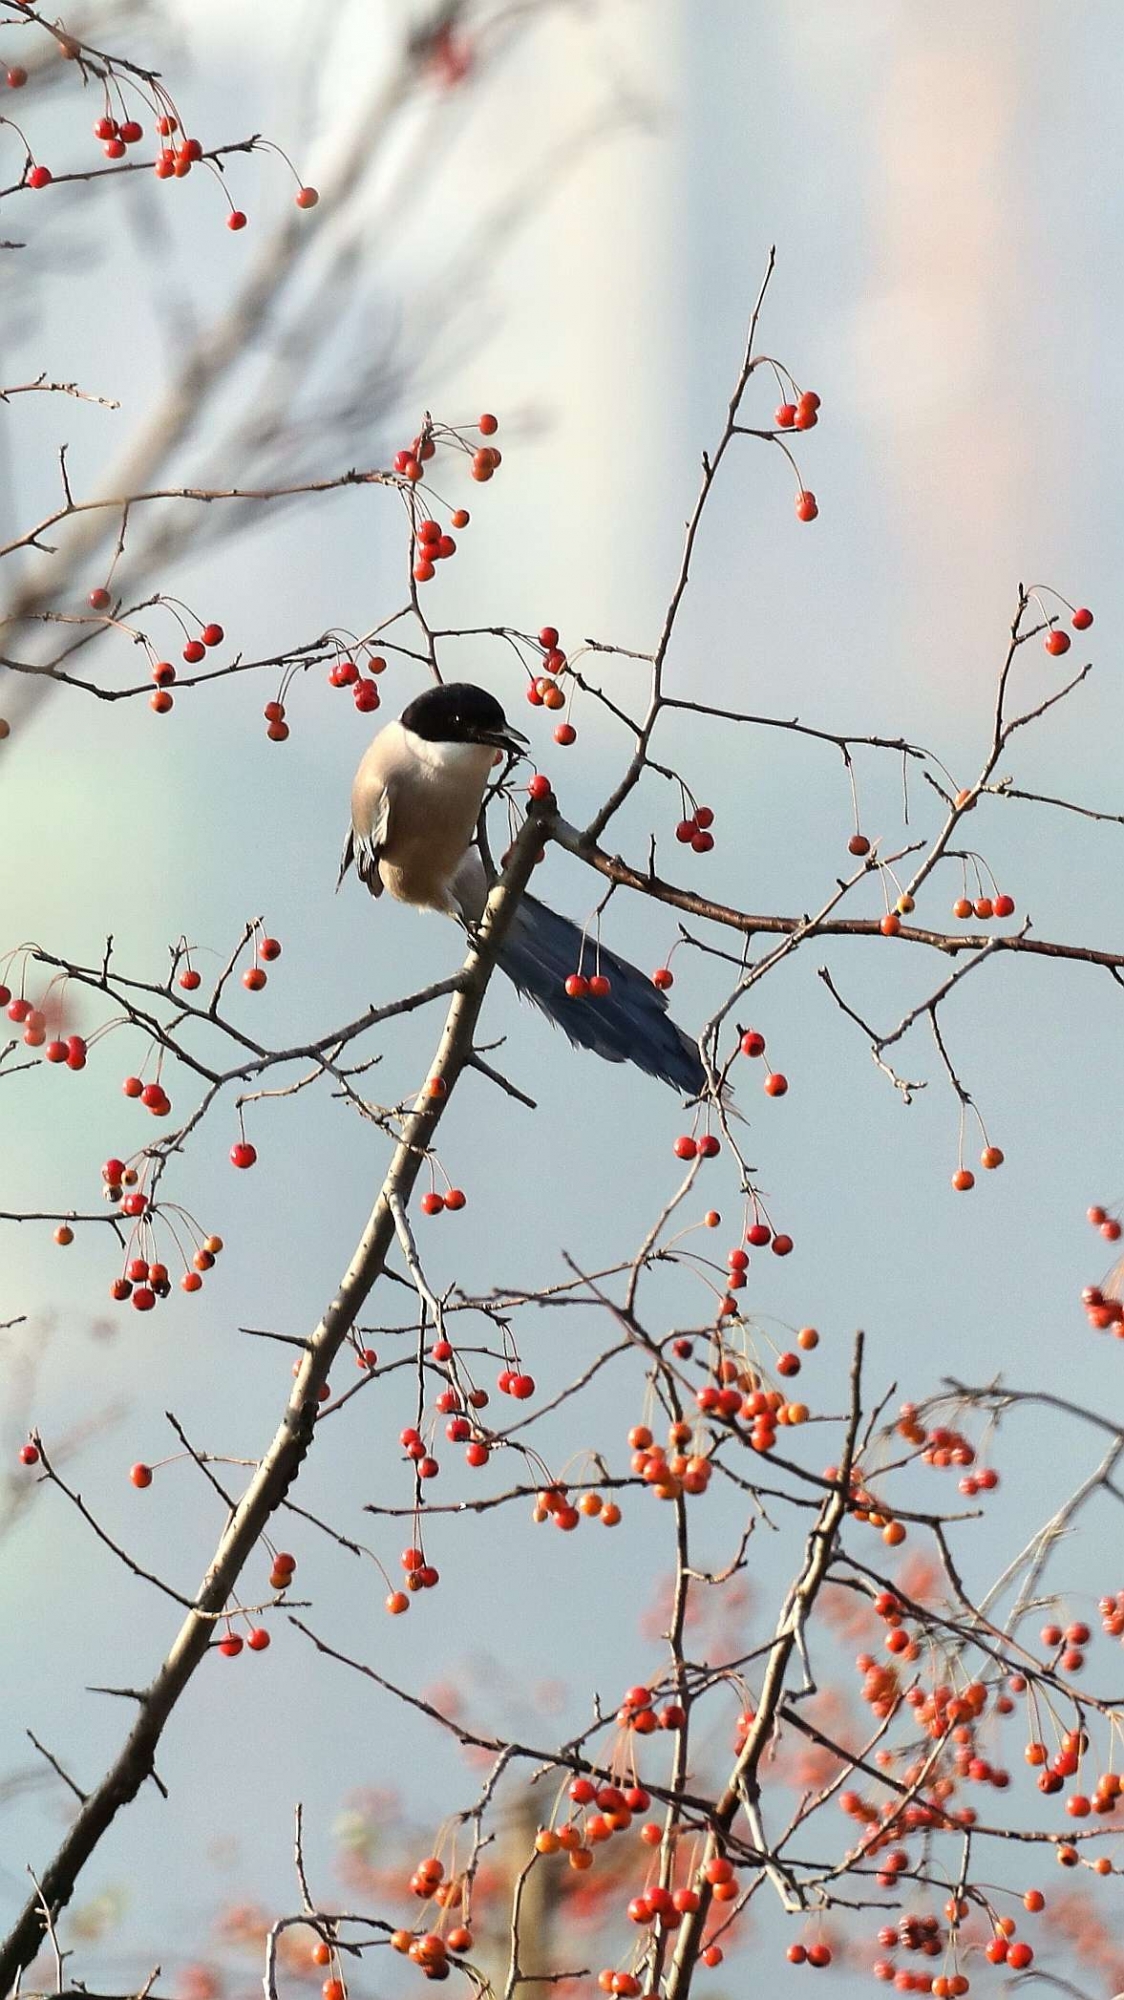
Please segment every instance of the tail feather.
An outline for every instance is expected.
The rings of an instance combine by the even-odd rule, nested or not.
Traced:
[[[565,1031],[571,1042],[616,1063],[628,1062],[694,1098],[706,1089],[706,1074],[697,1045],[667,1016],[667,1000],[646,975],[604,946],[600,951],[600,969],[611,982],[608,996],[572,999],[565,993],[565,980],[578,966],[582,935],[575,924],[529,895],[523,896],[497,961],[519,991]]]

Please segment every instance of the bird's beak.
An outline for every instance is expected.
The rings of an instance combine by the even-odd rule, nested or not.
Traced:
[[[506,723],[503,729],[492,734],[483,734],[480,740],[506,752],[511,758],[519,758],[529,746],[529,739],[510,725]]]

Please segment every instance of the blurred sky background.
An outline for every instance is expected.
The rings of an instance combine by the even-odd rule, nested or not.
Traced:
[[[674,576],[703,448],[715,442],[770,244],[779,255],[760,340],[824,398],[820,424],[799,451],[821,518],[801,527],[781,455],[747,440],[728,462],[706,523],[669,669],[675,693],[855,732],[905,733],[968,783],[981,765],[1017,582],[1048,582],[1096,611],[1090,681],[1002,760],[1020,785],[1120,811],[1121,256],[1119,12],[1114,5],[810,0],[604,0],[542,8],[457,92],[427,85],[383,134],[347,270],[330,281],[331,205],[301,221],[321,238],[293,282],[322,312],[325,339],[294,392],[294,415],[384,355],[388,393],[316,467],[386,464],[426,409],[454,423],[496,410],[505,463],[491,486],[459,491],[474,519],[425,601],[442,626],[510,625],[651,648]],[[1087,1332],[1076,1294],[1106,1267],[1083,1210],[1118,1193],[1122,996],[1105,973],[1001,958],[970,980],[941,1016],[951,1052],[1008,1163],[967,1198],[952,1193],[958,1110],[923,1034],[898,1051],[902,1070],[932,1082],[906,1110],[814,976],[827,959],[847,999],[885,1028],[940,981],[944,962],[872,940],[807,947],[758,993],[751,1011],[791,1089],[777,1104],[744,1086],[750,1152],[797,1253],[754,1268],[751,1307],[824,1332],[808,1393],[840,1408],[852,1329],[868,1329],[870,1386],[921,1396],[946,1373],[1051,1390],[1117,1412],[1122,1349]],[[260,713],[274,677],[238,676],[167,717],[62,691],[15,729],[0,765],[0,949],[27,939],[91,963],[112,931],[122,968],[154,977],[180,933],[221,953],[259,912],[286,948],[265,993],[233,1005],[278,1046],[452,971],[461,954],[453,927],[333,888],[351,778],[370,726],[316,669],[292,689],[288,744],[267,743]],[[63,1255],[46,1225],[7,1226],[0,1242],[0,1320],[30,1314],[2,1385],[7,1466],[30,1419],[50,1438],[115,1407],[70,1470],[112,1532],[190,1591],[222,1525],[198,1478],[179,1466],[138,1496],[126,1467],[171,1449],[167,1408],[209,1449],[251,1457],[274,1431],[289,1361],[239,1326],[308,1331],[331,1295],[382,1177],[385,1142],[322,1091],[250,1111],[257,1170],[232,1174],[233,1112],[220,1104],[173,1175],[178,1196],[229,1244],[212,1282],[145,1318],[109,1304],[110,1233],[87,1229]],[[270,1653],[200,1671],[160,1752],[171,1808],[149,1788],[97,1852],[79,1901],[121,1889],[128,1905],[95,1964],[123,1980],[205,1950],[211,1912],[231,1892],[292,1909],[291,1806],[304,1799],[312,1873],[329,1896],[333,1821],[356,1784],[397,1786],[423,1826],[470,1800],[476,1781],[433,1736],[314,1655],[277,1620]],[[120,412],[30,395],[2,410],[0,504],[10,533],[55,505],[62,440],[76,493],[98,490],[155,408],[190,329],[219,319],[292,194],[280,163],[255,154],[228,176],[251,227],[230,235],[211,182],[47,191],[5,205],[4,233],[29,238],[2,305],[5,383],[47,372],[123,402]],[[430,1540],[442,1588],[388,1622],[376,1573],[294,1529],[314,1626],[414,1687],[487,1668],[494,1723],[530,1708],[542,1682],[567,1688],[550,1740],[659,1659],[638,1621],[670,1559],[663,1519],[633,1500],[620,1534],[556,1539],[518,1513],[439,1524]],[[422,1238],[435,1280],[476,1287],[550,1281],[566,1249],[588,1270],[632,1250],[673,1185],[679,1113],[670,1092],[573,1051],[496,980],[483,1019],[506,1071],[539,1101],[534,1115],[469,1075],[441,1128],[441,1158],[471,1203]],[[147,1682],[180,1615],[115,1565],[58,1495],[42,1493],[0,1545],[0,1772],[30,1769],[29,1726],[89,1785],[121,1738],[127,1711],[82,1686]],[[406,9],[178,2],[102,36],[163,68],[207,142],[266,131],[325,182],[359,103],[399,58]],[[754,911],[814,910],[847,864],[848,788],[835,752],[767,731],[677,724],[656,741],[716,812],[714,855],[682,857],[668,789],[651,779],[613,826],[611,843],[639,863],[658,823],[663,872]],[[402,599],[403,531],[394,497],[371,488],[278,514],[245,531],[216,511],[206,541],[162,562],[160,583],[256,658],[339,626],[361,632]],[[138,1046],[115,1035],[80,1075],[34,1072],[1,1091],[0,1209],[94,1207],[101,1159],[154,1136],[118,1088]],[[1116,948],[1121,940],[1121,828],[998,801],[979,809],[972,835],[1039,934]],[[395,1561],[403,1535],[360,1514],[365,1499],[409,1497],[394,1440],[408,1405],[398,1386],[355,1399],[302,1477],[300,1498]],[[1012,1424],[989,1524],[964,1544],[967,1574],[985,1581],[1093,1460],[1089,1444],[1053,1419]],[[472,638],[445,653],[446,668],[495,688],[580,824],[620,772],[628,740],[584,703],[576,748],[558,752],[503,649]],[[41,1788],[0,1805],[0,1907],[6,1916],[58,1836],[62,1795]],[[274,321],[174,459],[174,478],[241,479],[214,450],[232,416],[252,406]],[[91,102],[74,80],[18,110],[52,166],[91,160]],[[527,1320],[526,1363],[554,1391],[608,1335],[592,1313]],[[594,1438],[620,1459],[641,1391],[622,1369],[549,1438],[561,1455]],[[676,936],[672,912],[616,897],[605,935],[642,965],[658,965]],[[1075,1615],[1121,1583],[1109,1516],[1065,1555]],[[857,762],[865,831],[901,842],[900,767],[868,752]],[[388,1099],[424,1075],[438,1017],[420,1013],[385,1034]],[[726,989],[706,960],[678,954],[674,1012],[697,1029]],[[581,918],[600,886],[552,851],[536,889]],[[1014,686],[1029,704],[1060,684],[1061,669],[1034,643],[1019,656]],[[680,1278],[648,1287],[653,1325],[706,1307]],[[942,924],[960,884],[949,869],[926,889],[918,920]],[[766,1613],[797,1543],[752,1563]],[[644,670],[607,660],[603,683],[635,712]],[[421,684],[399,664],[381,682],[390,714]],[[449,1449],[439,1497],[478,1490]],[[911,787],[914,835],[933,831],[935,798]],[[723,1160],[700,1192],[734,1214]],[[729,1557],[733,1515],[717,1515],[708,1560]],[[103,572],[91,558],[66,602],[76,609]],[[767,423],[777,397],[763,377],[747,407]]]

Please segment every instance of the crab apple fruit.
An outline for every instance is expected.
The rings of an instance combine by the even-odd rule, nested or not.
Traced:
[[[797,406],[790,402],[781,404],[774,412],[774,424],[777,429],[790,429],[795,426],[797,414]]]
[[[260,991],[267,984],[267,975],[260,966],[252,966],[244,971],[242,975],[242,982],[245,988],[250,991]]]
[[[787,1091],[788,1085],[786,1077],[781,1073],[771,1073],[765,1078],[764,1087],[766,1094],[775,1097],[783,1096]]]
[[[6,71],[6,82],[8,87],[15,89],[21,88],[27,83],[27,70],[20,65],[13,65]]]
[[[54,1242],[61,1247],[68,1247],[74,1241],[74,1232],[69,1224],[61,1224],[54,1231]]]
[[[1049,632],[1044,641],[1045,650],[1051,655],[1057,657],[1064,655],[1070,648],[1071,642],[1067,634],[1057,628]]]
[[[987,1170],[995,1170],[1004,1163],[1004,1155],[999,1147],[987,1146],[981,1154],[981,1164]]]
[[[1081,631],[1087,630],[1094,623],[1092,611],[1085,607],[1078,607],[1072,614],[1071,623],[1074,629]]]
[[[444,1198],[444,1205],[446,1209],[455,1212],[463,1209],[466,1205],[467,1198],[463,1190],[451,1186],[446,1192]]]
[[[771,1247],[774,1254],[783,1257],[791,1254],[794,1247],[793,1239],[785,1233],[779,1233],[773,1236]]]
[[[561,747],[568,747],[576,741],[577,735],[576,729],[572,724],[563,723],[556,726],[554,733],[554,739]]]
[[[887,912],[879,921],[879,928],[882,934],[889,937],[898,935],[901,929],[901,923],[900,918],[896,912]]]
[[[87,602],[92,610],[101,611],[108,609],[111,600],[109,591],[103,587],[94,587],[88,594]]]
[[[319,192],[312,186],[301,186],[295,197],[295,203],[301,210],[309,210],[315,207],[319,201]]]
[[[50,184],[53,177],[50,169],[42,164],[35,164],[28,175],[28,184],[34,189],[42,189]]]
[[[182,650],[182,657],[188,664],[197,664],[205,658],[205,648],[201,640],[191,639],[185,645]]]
[[[268,936],[262,938],[259,947],[259,956],[268,962],[272,962],[279,958],[282,952],[282,946],[279,940]]]
[[[427,1216],[432,1216],[442,1212],[446,1205],[445,1197],[434,1189],[422,1195],[420,1205],[423,1213]]]
[[[245,1169],[252,1167],[257,1158],[256,1150],[252,1144],[243,1140],[232,1146],[229,1155],[231,1162],[236,1168]]]
[[[870,851],[870,840],[864,835],[856,831],[848,841],[848,852],[857,857],[865,857]]]
[[[136,1488],[143,1489],[151,1485],[153,1476],[151,1468],[143,1462],[137,1462],[130,1469],[130,1480]]]
[[[1000,894],[993,899],[993,914],[999,918],[1007,918],[1013,914],[1015,907],[1014,899],[1006,894]]]
[[[670,968],[664,966],[657,969],[652,976],[652,982],[658,990],[663,991],[669,990],[674,983],[674,976]]]
[[[249,1649],[255,1651],[261,1651],[267,1649],[270,1643],[270,1633],[264,1628],[253,1628],[247,1636],[246,1643]]]
[[[25,1466],[32,1466],[40,1461],[40,1453],[38,1448],[34,1443],[29,1441],[22,1446],[19,1451],[19,1461]]]
[[[550,781],[546,776],[540,773],[536,773],[529,782],[527,788],[529,796],[536,801],[541,800],[549,796],[552,790]]]
[[[231,231],[240,231],[246,227],[248,219],[244,211],[233,209],[227,214],[226,225]]]
[[[178,982],[182,989],[188,991],[194,991],[198,989],[201,983],[201,975],[192,968],[188,967],[180,974]]]
[[[969,1191],[975,1186],[975,1175],[968,1169],[961,1167],[952,1176],[951,1186],[957,1191]]]
[[[218,1642],[218,1649],[225,1657],[235,1657],[240,1654],[243,1648],[243,1641],[240,1635],[229,1632]]]
[[[815,495],[809,490],[804,489],[798,493],[795,505],[797,517],[803,522],[808,522],[817,518],[819,510]]]

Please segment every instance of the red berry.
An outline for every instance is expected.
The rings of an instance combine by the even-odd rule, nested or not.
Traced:
[[[444,1199],[444,1205],[447,1210],[458,1211],[465,1207],[467,1198],[463,1190],[451,1186],[446,1192]]]
[[[152,1482],[152,1470],[148,1465],[142,1462],[138,1462],[131,1467],[130,1478],[135,1487],[140,1489],[147,1488]]]
[[[50,184],[53,177],[51,171],[44,165],[40,164],[34,166],[28,176],[28,184],[35,189],[40,189]]]
[[[795,403],[781,403],[774,413],[774,422],[777,429],[792,429],[796,423],[797,409]]]
[[[540,800],[550,796],[552,788],[549,779],[541,773],[536,773],[530,781],[527,788],[529,796],[533,799]]]
[[[815,520],[818,515],[818,507],[814,493],[808,490],[803,490],[797,495],[796,506],[797,518],[804,522]]]
[[[569,723],[561,723],[554,729],[554,739],[560,746],[567,747],[571,745],[576,741],[577,733],[575,727]]]
[[[1088,608],[1080,607],[1073,612],[1071,622],[1074,629],[1081,631],[1088,629],[1093,624],[1093,614]]]
[[[568,976],[565,982],[565,992],[569,998],[586,998],[589,991],[589,981],[579,973],[575,973]]]
[[[673,1150],[677,1157],[684,1160],[690,1160],[696,1157],[699,1149],[696,1140],[689,1135],[681,1135],[675,1140]]]
[[[272,962],[279,958],[282,952],[282,945],[277,939],[270,937],[263,937],[259,946],[259,957],[268,962]]]
[[[968,1169],[961,1167],[953,1175],[951,1184],[956,1191],[969,1191],[975,1186],[975,1175]]]
[[[498,429],[498,420],[493,414],[485,413],[479,418],[478,427],[481,434],[487,436],[494,435]]]
[[[237,1143],[231,1147],[229,1156],[232,1164],[237,1168],[244,1169],[250,1168],[256,1162],[257,1156],[256,1150],[252,1144],[243,1140]]]
[[[119,135],[126,145],[136,144],[143,136],[143,127],[135,120],[131,119],[123,122],[120,127]]]
[[[670,968],[665,966],[657,969],[652,976],[652,982],[659,990],[664,991],[670,989],[674,982],[674,976]]]
[[[183,659],[190,664],[197,664],[205,658],[205,648],[201,640],[191,639],[185,645],[182,652]]]
[[[88,592],[88,603],[91,609],[98,611],[102,611],[108,608],[111,600],[109,592],[103,587],[97,587]]]
[[[380,705],[381,698],[374,680],[359,678],[354,685],[353,696],[356,708],[361,713],[374,712]]]
[[[741,1052],[749,1058],[758,1058],[763,1054],[766,1045],[764,1036],[757,1031],[749,1030],[743,1034],[741,1042]]]
[[[765,1079],[764,1088],[767,1094],[776,1097],[782,1096],[787,1092],[788,1086],[786,1077],[780,1073],[771,1073]]]
[[[225,636],[223,627],[216,623],[212,622],[204,625],[200,636],[202,644],[207,648],[214,648],[222,644]]]
[[[247,216],[242,210],[234,209],[227,214],[226,225],[231,231],[239,231],[247,227]]]
[[[867,855],[870,850],[870,840],[861,833],[856,832],[850,839],[848,843],[848,851],[853,855],[859,857]]]
[[[302,186],[298,191],[295,197],[296,206],[303,210],[310,210],[317,205],[320,197],[318,191],[310,186]]]
[[[6,71],[6,80],[7,86],[14,89],[23,87],[27,80],[27,70],[19,65],[13,65]]]
[[[794,1246],[793,1239],[788,1234],[778,1233],[773,1237],[771,1247],[774,1254],[784,1257],[790,1254]]]
[[[423,1194],[420,1203],[423,1214],[430,1216],[440,1213],[446,1206],[445,1197],[435,1190]]]
[[[236,1657],[243,1649],[243,1641],[240,1635],[228,1632],[218,1643],[218,1649],[225,1657]]]
[[[601,998],[608,996],[611,990],[611,982],[605,975],[595,974],[589,979],[589,992],[592,997]]]
[[[1044,641],[1045,650],[1051,655],[1057,657],[1063,655],[1069,650],[1071,642],[1067,634],[1059,629],[1049,631]]]
[[[246,1643],[250,1650],[258,1651],[265,1650],[270,1645],[270,1633],[264,1628],[253,1628],[248,1635]]]
[[[19,1460],[23,1465],[30,1466],[40,1461],[40,1454],[36,1445],[29,1441],[20,1447]]]

